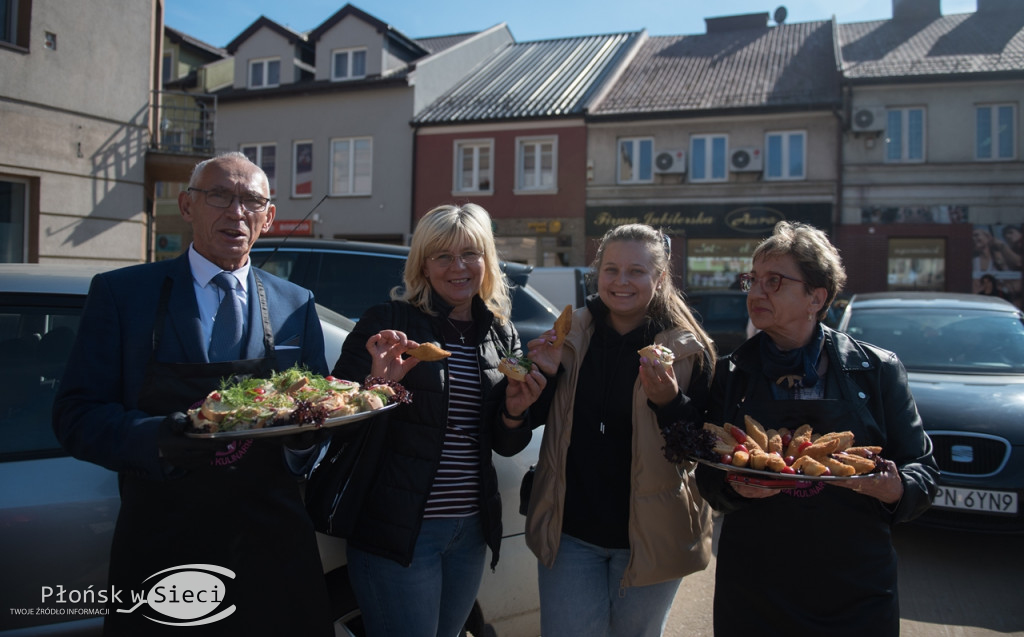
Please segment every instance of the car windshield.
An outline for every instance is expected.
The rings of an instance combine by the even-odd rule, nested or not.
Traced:
[[[868,309],[853,307],[846,332],[857,339],[895,352],[908,370],[959,373],[1000,373],[1024,374],[1024,324],[1016,314],[941,308],[925,309],[888,308]]]

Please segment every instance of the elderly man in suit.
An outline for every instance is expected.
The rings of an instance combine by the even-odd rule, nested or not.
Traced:
[[[190,625],[189,634],[331,635],[326,591],[314,531],[302,504],[296,475],[316,447],[305,449],[313,441],[282,438],[203,440],[184,437],[185,411],[235,374],[263,377],[301,362],[315,373],[327,373],[323,336],[311,292],[253,267],[248,252],[261,233],[268,230],[276,214],[265,173],[241,153],[227,153],[197,164],[187,190],[179,195],[180,212],[193,229],[194,239],[187,252],[176,259],[127,267],[98,275],[92,282],[77,337],[55,405],[53,421],[58,438],[72,455],[119,472],[122,502],[112,548],[109,583],[121,597],[113,603],[104,628],[109,635],[152,635]],[[131,591],[147,594],[145,604],[131,598]]]

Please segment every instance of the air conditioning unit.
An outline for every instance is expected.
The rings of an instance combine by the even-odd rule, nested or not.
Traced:
[[[763,170],[763,155],[760,148],[752,147],[745,147],[733,149],[730,154],[730,168],[732,172],[759,172]]]
[[[654,172],[664,174],[677,174],[686,172],[686,150],[664,150],[658,152],[655,157],[654,164]]]
[[[886,118],[886,111],[884,107],[858,107],[853,110],[851,121],[851,129],[855,132],[880,132],[885,130]]]

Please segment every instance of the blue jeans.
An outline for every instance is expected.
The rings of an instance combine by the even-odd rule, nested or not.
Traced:
[[[367,634],[373,637],[457,637],[472,609],[482,578],[486,556],[486,546],[478,514],[466,518],[424,519],[416,543],[411,565],[405,568],[395,561],[348,546],[347,553],[349,578],[361,610]]]
[[[681,579],[676,579],[648,586],[621,588],[621,580],[629,561],[630,549],[607,549],[584,542],[563,533],[555,562],[550,570],[538,562],[541,614],[541,633],[546,637],[656,637],[661,635]]]

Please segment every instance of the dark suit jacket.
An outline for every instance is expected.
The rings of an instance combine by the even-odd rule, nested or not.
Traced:
[[[201,363],[207,360],[187,252],[174,260],[131,266],[97,275],[92,282],[73,349],[54,405],[53,426],[58,439],[73,456],[118,471],[135,470],[157,480],[163,477],[157,450],[158,427],[166,414],[146,414],[137,407],[153,345],[154,328],[161,289],[166,278],[173,280],[162,338],[155,358],[158,362]],[[314,373],[326,374],[329,369],[325,360],[323,335],[311,291],[259,270],[266,291],[268,310],[273,333],[278,370],[303,362]],[[256,358],[263,356],[263,332],[252,269],[247,282],[250,296],[246,356]],[[181,405],[182,412],[192,405]]]

